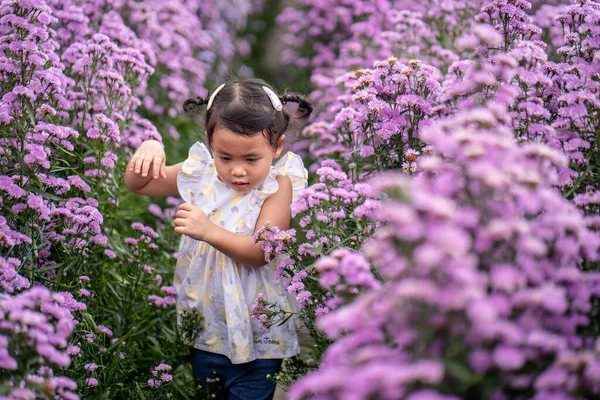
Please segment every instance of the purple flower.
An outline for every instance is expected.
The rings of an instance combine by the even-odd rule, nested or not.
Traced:
[[[360,151],[360,156],[364,158],[366,158],[372,156],[374,153],[374,149],[370,146],[366,145],[362,147]]]
[[[494,363],[501,369],[510,371],[520,369],[524,364],[526,360],[525,356],[522,351],[522,350],[515,348],[507,346],[497,346],[494,350],[492,354],[492,358]]]
[[[138,240],[134,238],[127,238],[123,241],[127,244],[134,245],[135,247],[138,243]]]
[[[69,345],[67,349],[67,354],[71,355],[73,355],[71,356],[80,354],[80,349],[78,346],[74,345]]]
[[[98,381],[96,378],[87,378],[86,381],[86,385],[92,387],[93,387],[97,386],[99,382]]]
[[[166,364],[162,363],[155,367],[154,366],[154,370],[157,371],[169,371],[173,368],[168,364]]]
[[[116,258],[116,254],[113,250],[109,249],[105,249],[104,252],[104,253],[108,258],[112,259]]]
[[[171,296],[176,296],[177,293],[176,292],[175,288],[171,286],[163,286],[162,288],[161,286],[161,291]]]
[[[164,382],[168,382],[172,381],[173,378],[171,374],[165,373],[163,373],[160,375],[160,379]]]
[[[305,308],[308,305],[313,303],[311,296],[312,293],[309,291],[304,290],[304,291],[299,292],[296,297],[296,299],[298,303],[298,307],[301,309]]]
[[[104,333],[108,336],[111,337],[113,336],[113,332],[108,328],[102,325],[97,325],[97,328],[98,332]]]
[[[96,370],[98,366],[94,363],[88,363],[84,365],[84,369],[85,369],[92,372]]]

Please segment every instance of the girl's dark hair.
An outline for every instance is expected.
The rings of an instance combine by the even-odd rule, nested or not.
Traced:
[[[211,107],[205,114],[205,125],[209,146],[216,127],[224,127],[236,133],[248,136],[252,136],[260,132],[264,132],[269,143],[272,147],[277,148],[280,138],[284,133],[288,126],[290,115],[285,109],[278,111],[274,108],[267,94],[261,86],[265,86],[276,92],[268,83],[260,79],[229,80],[215,97]],[[285,94],[278,97],[282,103],[293,102],[300,104],[292,117],[298,119],[307,119],[313,109],[311,102],[302,96],[293,94]],[[183,108],[186,113],[194,112],[201,106],[206,105],[210,96],[186,100],[183,104]]]

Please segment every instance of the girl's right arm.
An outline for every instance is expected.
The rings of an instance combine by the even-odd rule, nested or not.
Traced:
[[[174,196],[178,194],[177,179],[178,172],[182,169],[183,162],[172,166],[166,166],[166,158],[163,146],[158,141],[152,140],[148,140],[143,142],[133,155],[128,164],[124,180],[125,186],[133,192],[140,195],[153,196]]]

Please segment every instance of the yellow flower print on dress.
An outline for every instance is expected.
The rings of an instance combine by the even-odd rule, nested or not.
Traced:
[[[208,214],[209,219],[216,225],[224,227],[225,223],[224,221],[225,215],[225,213],[220,209],[215,209],[209,216]]]

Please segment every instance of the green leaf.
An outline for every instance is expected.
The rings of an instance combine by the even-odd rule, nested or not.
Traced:
[[[115,296],[116,299],[121,299],[121,297],[113,286],[110,282],[106,282],[106,285]]]
[[[181,386],[175,379],[173,382],[173,385],[178,392],[186,399],[189,398],[189,393],[186,387]]]
[[[62,201],[66,201],[67,199],[59,197],[53,194],[47,192],[41,189],[33,187],[29,187],[28,189],[36,194],[41,195],[45,198],[48,198],[52,200],[62,202]]]
[[[110,368],[108,374],[107,382],[109,382],[110,383],[115,372],[120,358],[119,359],[120,352],[122,345],[122,339],[115,343],[115,344],[119,343],[116,349],[114,349],[115,352],[112,358]],[[125,335],[125,337],[129,335],[131,331],[129,333]]]
[[[159,352],[161,351],[161,346],[157,339],[156,338],[152,336],[148,336],[146,339],[152,343]]]
[[[6,395],[13,390],[13,387],[8,385],[9,384],[0,384],[0,395]]]
[[[462,383],[469,385],[469,386],[481,379],[478,375],[473,373],[461,362],[449,359],[445,359],[444,362],[447,373]]]
[[[578,190],[581,185],[582,181],[586,178],[591,170],[592,165],[590,163],[584,173],[580,174],[580,175],[569,191],[564,195],[565,198],[569,198]]]
[[[131,284],[131,281],[130,281],[121,275],[116,271],[113,269],[109,269],[107,270],[109,274],[116,278],[119,283],[122,284],[128,285]]]
[[[78,169],[79,168],[75,167],[68,166],[66,167],[55,167],[52,169],[52,173],[55,173],[65,171],[74,171]]]
[[[138,397],[142,400],[145,400],[145,397],[141,388],[140,387],[138,382],[135,382],[136,391],[137,393],[140,397]]]
[[[112,398],[110,395],[110,389],[109,389],[95,397],[95,399],[100,400],[108,400]]]
[[[77,157],[77,154],[74,153],[70,151],[63,147],[61,147],[61,151],[67,154],[72,157]],[[63,162],[70,166],[67,160],[61,159]],[[71,169],[75,169],[73,168],[68,168]]]

